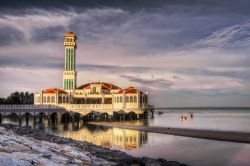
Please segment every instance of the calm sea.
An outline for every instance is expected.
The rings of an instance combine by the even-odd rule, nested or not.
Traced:
[[[110,147],[115,149],[119,149],[135,156],[146,156],[156,158],[160,157],[169,160],[177,161],[196,166],[200,165],[209,166],[213,165],[228,166],[232,165],[239,166],[250,166],[250,144],[227,142],[177,136],[162,134],[158,134],[117,128],[97,127],[92,125],[88,125],[73,123],[48,125],[47,120],[40,124],[33,124],[31,119],[29,124],[30,126],[44,130],[52,134],[71,138],[82,141],[87,141],[98,145]],[[234,109],[222,110],[209,109],[203,110],[171,110],[161,110],[164,114],[155,114],[154,118],[143,121],[121,122],[115,122],[118,123],[129,123],[137,125],[162,126],[168,127],[193,128],[219,130],[244,131],[250,132],[250,110],[232,110]],[[16,123],[18,122],[4,118],[3,123],[11,122],[12,123]],[[180,120],[180,116],[186,114],[187,114],[187,120]],[[188,114],[189,112],[193,112],[194,115],[192,119]],[[21,125],[25,125],[24,121]],[[160,110],[156,110],[157,113]]]

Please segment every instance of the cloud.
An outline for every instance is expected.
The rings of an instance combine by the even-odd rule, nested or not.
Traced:
[[[129,81],[135,83],[139,83],[140,88],[141,87],[145,87],[143,88],[147,87],[147,89],[152,90],[165,90],[171,87],[172,84],[173,86],[173,83],[172,82],[165,79],[161,79],[157,78],[159,79],[149,78],[141,78],[137,76],[138,77],[134,76],[124,75],[120,75],[120,77],[128,79]]]
[[[20,34],[22,34],[18,36],[22,36],[21,40],[17,40],[21,38],[17,38],[16,42],[35,42],[31,40],[33,37],[37,37],[38,34],[43,35],[45,34],[45,30],[47,30],[47,38],[49,35],[52,40],[51,36],[55,35],[56,30],[54,29],[60,30],[59,28],[67,27],[68,23],[69,20],[76,14],[74,11],[66,12],[62,10],[58,11],[56,10],[48,12],[46,10],[38,9],[30,9],[28,10],[28,14],[22,14],[14,15],[3,13],[1,17],[0,18],[0,28],[7,30],[7,29],[14,30]],[[1,30],[0,35],[4,35],[6,31],[2,31]],[[46,36],[42,37],[45,38]]]
[[[223,90],[230,90],[235,89],[244,88],[244,86],[240,80],[224,77],[219,77],[215,80],[214,81],[214,77],[202,76],[198,76],[194,75],[190,76],[185,75],[183,76],[177,76],[174,74],[170,74],[174,76],[175,77],[166,77],[163,75],[156,75],[152,76],[145,74],[138,74],[137,76],[129,75],[120,75],[120,77],[128,79],[129,81],[137,84],[137,86],[141,87],[148,90],[155,90],[164,92],[165,91],[169,91],[173,90],[180,91],[200,91]],[[178,79],[175,78],[177,77]]]
[[[240,49],[244,48],[245,49],[249,49],[250,43],[250,20],[247,20],[249,21],[243,23],[234,25],[220,29],[214,32],[209,36],[202,40],[198,42],[198,46],[205,47],[212,47],[226,49],[230,48],[233,49]]]
[[[61,1],[42,1],[35,4],[30,1],[9,1],[1,4],[0,31],[0,58],[0,67],[1,73],[4,77],[4,87],[0,95],[6,95],[17,87],[33,91],[52,86],[60,87],[64,59],[63,36],[66,31],[75,31],[78,37],[77,64],[79,84],[99,80],[115,83],[123,87],[132,84],[158,95],[154,102],[161,105],[166,99],[176,104],[180,97],[179,104],[195,104],[194,101],[201,101],[204,105],[206,96],[209,104],[217,102],[211,96],[217,98],[224,97],[223,103],[230,103],[225,100],[232,101],[231,94],[237,94],[237,103],[241,103],[240,98],[244,101],[244,97],[250,94],[249,75],[249,27],[249,17],[250,13],[248,7],[249,2],[241,0],[236,4],[230,0],[215,1],[211,0],[200,1],[196,0],[188,1],[164,1],[160,0],[152,1],[137,0],[133,1],[70,1],[65,0]],[[203,100],[199,100],[197,96],[202,96]]]
[[[0,47],[3,46],[5,46],[17,41],[20,41],[21,42],[24,36],[23,35],[21,32],[13,27],[8,26],[2,27],[0,25],[0,40],[1,38],[0,43]]]

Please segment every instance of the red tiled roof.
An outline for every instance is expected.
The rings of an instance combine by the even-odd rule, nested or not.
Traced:
[[[119,87],[110,83],[102,82],[94,82],[86,84],[85,84],[77,88],[78,89],[90,89],[91,84],[101,84],[102,85],[102,89],[112,90],[121,89]]]
[[[60,94],[69,94],[67,92],[61,89],[53,88],[49,88],[42,91],[44,94],[58,93],[57,92]]]
[[[137,89],[133,87],[129,87],[125,89],[123,89],[121,90],[116,93],[116,94],[129,93],[136,93],[139,92],[137,91],[142,92]]]

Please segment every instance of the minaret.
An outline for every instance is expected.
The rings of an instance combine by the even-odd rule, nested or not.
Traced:
[[[74,32],[67,32],[65,35],[64,45],[65,51],[65,62],[63,76],[63,89],[70,93],[74,91],[76,87],[77,79],[77,73],[75,69],[75,58],[77,45],[76,44],[76,36]]]

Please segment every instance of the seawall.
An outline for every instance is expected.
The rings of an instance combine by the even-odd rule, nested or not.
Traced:
[[[127,129],[136,130],[142,131],[155,133],[168,134],[182,136],[198,138],[201,138],[215,140],[226,141],[239,142],[246,143],[250,143],[250,133],[248,132],[227,131],[210,130],[200,129],[196,129],[178,128],[166,127],[146,126],[131,125],[125,124],[108,123],[104,122],[89,122],[89,124],[102,126],[109,127],[114,127]]]

